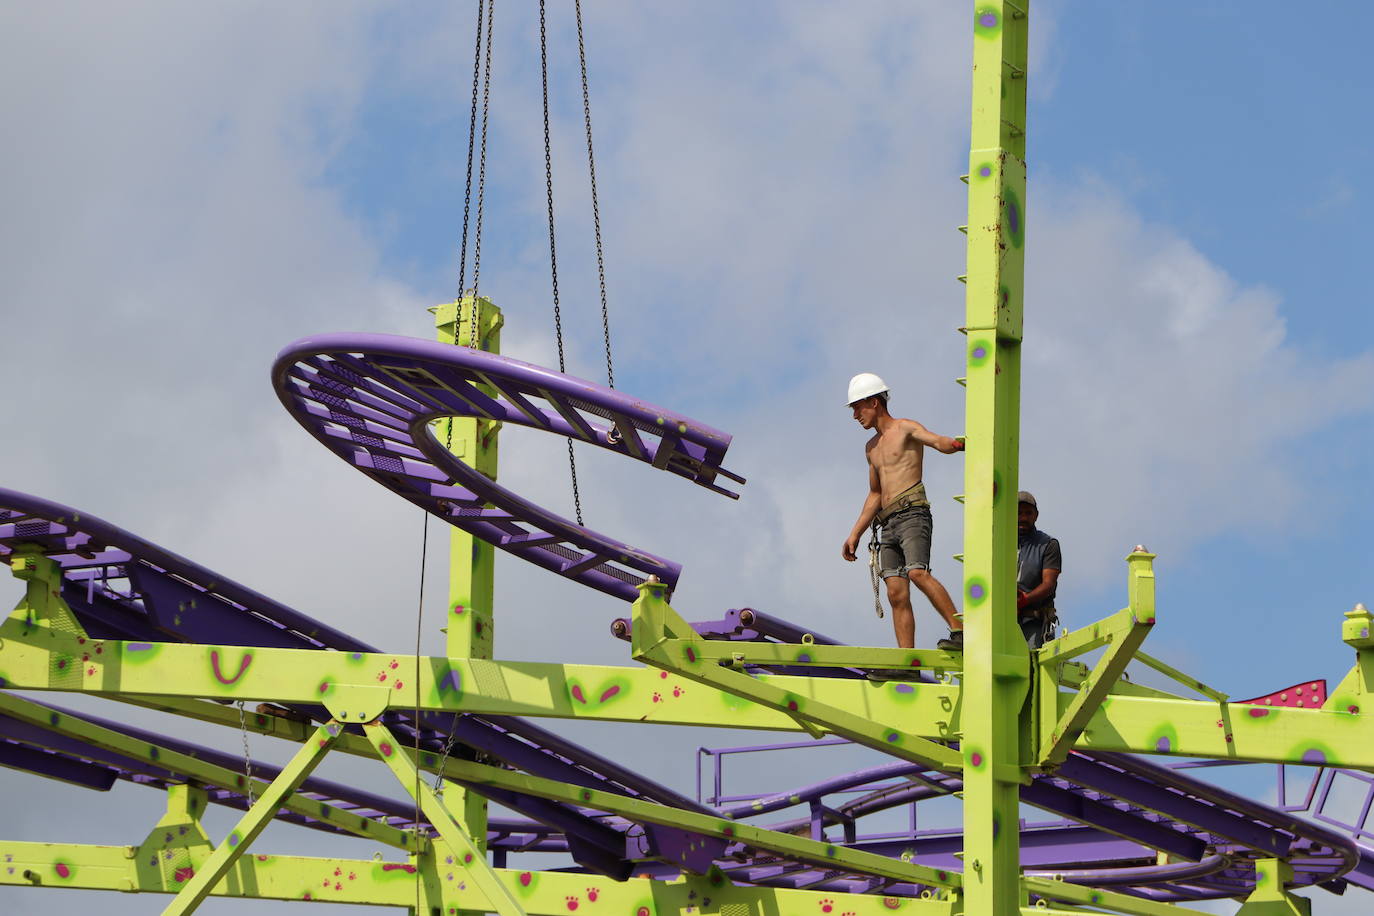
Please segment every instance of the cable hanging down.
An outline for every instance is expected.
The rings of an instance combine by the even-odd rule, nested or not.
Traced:
[[[558,278],[551,151],[546,12],[546,0],[540,0],[539,9],[541,80],[542,84],[544,156],[553,307],[559,372],[566,373],[565,350],[562,329]],[[578,525],[584,524],[573,445],[570,438],[567,444],[576,521]]]

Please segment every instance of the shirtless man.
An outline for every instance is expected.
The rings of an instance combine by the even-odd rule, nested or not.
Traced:
[[[935,434],[914,420],[894,417],[887,411],[888,388],[879,376],[863,372],[850,380],[849,401],[853,417],[865,430],[877,430],[865,447],[869,470],[869,491],[859,516],[841,551],[844,560],[854,562],[863,531],[876,521],[883,528],[879,540],[879,575],[885,581],[898,647],[913,648],[915,625],[909,586],[914,583],[950,627],[950,636],[937,644],[940,649],[962,651],[963,631],[953,603],[945,587],[929,572],[932,519],[922,480],[924,446],[929,446],[946,455],[963,450],[963,444],[954,438]]]

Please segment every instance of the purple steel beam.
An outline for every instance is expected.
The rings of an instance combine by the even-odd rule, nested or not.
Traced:
[[[478,350],[392,335],[348,333],[309,337],[287,346],[278,357],[271,374],[280,400],[294,418],[331,451],[399,495],[481,539],[551,571],[629,602],[638,597],[635,586],[651,574],[674,586],[680,574],[680,565],[594,531],[530,503],[454,457],[435,437],[430,424],[445,417],[472,417],[555,433],[644,462],[732,498],[738,495],[714,483],[720,476],[743,484],[744,480],[720,466],[732,437],[694,420],[584,380]],[[497,389],[496,398],[484,393],[484,386]]]
[[[1132,804],[1206,831],[1217,837],[1247,846],[1271,856],[1282,858],[1287,856],[1293,837],[1273,829],[1272,825],[1259,823],[1201,798],[1205,784],[1172,770],[1168,783],[1156,782],[1113,766],[1097,757],[1074,752],[1054,774],[1076,785],[1097,790]]]
[[[0,487],[0,557],[7,557],[18,544],[36,544],[61,567],[69,586],[86,590],[100,589],[104,596],[141,617],[155,630],[181,635],[183,628],[206,626],[233,638],[207,640],[252,646],[261,645],[329,646],[347,651],[367,651],[365,645],[343,633],[94,516],[48,500]],[[182,613],[178,629],[171,632],[158,625],[177,618],[177,608],[160,606],[160,595],[149,596],[135,590],[121,594],[117,587],[108,587],[109,580],[129,580],[130,571],[141,564],[184,581],[198,600],[194,612]],[[117,576],[88,578],[82,587],[74,577],[112,567],[117,567]],[[281,633],[290,634],[294,642],[284,644],[276,640]]]
[[[117,772],[109,768],[57,753],[6,740],[0,742],[0,765],[68,782],[99,791],[107,791],[114,784]]]
[[[1043,877],[1091,886],[1146,885],[1181,882],[1212,875],[1229,867],[1230,861],[1225,855],[1213,854],[1195,863],[1174,863],[1161,865],[1091,869],[1057,869],[1025,872],[1028,876]]]
[[[84,626],[102,630],[102,638],[147,639],[372,652],[376,649],[98,518],[64,505],[0,488],[0,557],[22,544],[41,546],[63,569],[63,592]],[[445,719],[465,721],[463,740],[496,756],[519,750],[522,762],[540,775],[695,810],[707,810],[675,792],[533,724],[511,717],[431,717],[421,727],[422,747],[438,752],[450,729],[436,724]],[[514,809],[541,820],[558,804],[512,795]],[[387,720],[402,735],[413,736],[414,724],[406,713],[388,713]],[[320,706],[294,706],[291,713],[323,721],[328,715]],[[588,821],[568,808],[558,821]],[[159,769],[155,778],[176,782],[175,775]],[[664,834],[660,839],[667,846],[678,842]],[[520,734],[529,744],[510,738],[508,733]],[[586,828],[594,833],[600,829],[589,821]]]

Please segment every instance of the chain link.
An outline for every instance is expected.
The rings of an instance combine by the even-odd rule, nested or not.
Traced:
[[[244,705],[243,701],[237,701],[244,753],[245,792],[248,802],[248,807],[252,807],[255,802],[253,787],[253,773],[251,753],[249,745],[249,738]]]
[[[580,0],[575,0],[575,6],[582,94],[586,135],[597,265],[608,383],[608,387],[614,388],[614,382],[602,237],[594,154],[593,135],[582,13]]]
[[[542,82],[544,147],[552,289],[555,328],[560,373],[566,371],[564,343],[561,322],[556,247],[550,129],[546,11],[546,0],[540,0],[539,9],[541,78]],[[568,438],[567,443],[572,487],[577,524],[583,525],[583,516],[572,440]]]
[[[474,236],[474,270],[471,296],[472,302],[468,341],[468,347],[475,349],[480,348],[479,307],[480,271],[486,171],[492,48],[495,0],[491,1],[487,10],[485,60],[482,87],[482,111],[476,224]]]
[[[478,0],[476,31],[470,112],[469,137],[467,157],[465,195],[460,253],[460,268],[458,290],[458,297],[460,304],[466,287],[466,271],[472,184],[472,172],[476,134],[477,103],[482,52],[482,43],[485,0]],[[455,338],[456,334],[457,315],[455,315]]]

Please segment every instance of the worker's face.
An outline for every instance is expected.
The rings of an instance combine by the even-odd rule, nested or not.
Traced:
[[[873,428],[878,416],[878,406],[881,400],[876,397],[868,397],[851,405],[853,418],[866,430]]]
[[[1018,531],[1023,532],[1028,532],[1034,530],[1036,521],[1038,518],[1038,512],[1037,508],[1027,503],[1018,503]]]

